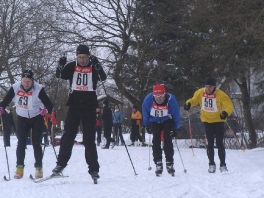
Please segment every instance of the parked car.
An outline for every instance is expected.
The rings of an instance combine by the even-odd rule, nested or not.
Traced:
[[[198,113],[192,114],[189,118],[182,118],[181,121],[181,125],[179,129],[179,131],[178,138],[183,139],[190,139],[189,120],[190,118],[190,123],[192,131],[192,138],[196,139],[199,138],[201,139],[205,137],[205,129],[203,124],[200,119],[200,112],[196,112]],[[233,133],[238,133],[242,128],[239,123],[237,117],[233,114],[227,118],[228,125],[225,122],[225,138],[233,138],[233,134],[231,130],[233,130],[235,132]],[[230,131],[229,126],[231,129]]]

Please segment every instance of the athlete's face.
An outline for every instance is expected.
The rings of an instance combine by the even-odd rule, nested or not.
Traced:
[[[154,98],[157,104],[162,104],[164,102],[165,98],[165,94],[157,94],[159,95],[154,95]]]
[[[215,86],[209,85],[205,85],[205,90],[207,94],[212,94],[215,88]]]
[[[77,57],[78,62],[80,66],[86,66],[87,63],[89,58],[89,55],[85,54],[78,54]]]
[[[22,80],[22,85],[26,91],[28,89],[32,86],[32,82],[33,83],[31,79],[26,77],[23,77]]]

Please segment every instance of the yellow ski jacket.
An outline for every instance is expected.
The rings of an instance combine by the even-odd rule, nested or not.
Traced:
[[[195,106],[200,105],[201,109],[200,116],[202,122],[214,123],[215,122],[224,122],[227,120],[222,120],[219,115],[223,112],[221,111],[226,111],[228,115],[229,116],[230,116],[233,110],[233,104],[230,98],[226,93],[219,89],[217,89],[214,93],[209,95],[205,92],[205,88],[201,88],[195,92],[192,98],[187,100],[185,104],[191,103],[191,107]]]

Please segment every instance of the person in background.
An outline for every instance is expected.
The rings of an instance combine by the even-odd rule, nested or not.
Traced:
[[[115,144],[118,145],[119,145],[119,137],[121,141],[121,145],[124,145],[124,140],[122,134],[122,126],[123,118],[123,114],[118,105],[117,103],[115,106],[115,108],[113,116],[113,125],[115,137]]]
[[[223,144],[224,132],[224,124],[226,121],[228,116],[230,116],[233,110],[233,104],[230,98],[226,93],[221,90],[216,88],[216,79],[208,76],[205,80],[205,87],[198,89],[194,94],[192,98],[187,100],[184,106],[184,110],[189,111],[190,108],[195,106],[200,105],[201,109],[200,114],[200,118],[203,123],[205,128],[206,136],[208,143],[207,150],[207,154],[209,161],[209,166],[208,173],[215,173],[216,169],[216,165],[214,159],[214,138],[216,138],[216,143],[218,150],[218,154],[220,161],[220,172],[226,172],[227,168],[225,160],[226,156],[225,148]]]
[[[3,134],[4,140],[3,138],[4,142],[4,146],[6,147],[10,147],[11,146],[10,141],[11,130],[13,126],[14,131],[16,131],[15,121],[14,123],[14,121],[12,112],[9,105],[8,104],[3,112],[2,116],[3,124],[3,130],[4,128]]]
[[[100,108],[96,108],[96,124],[95,128],[97,133],[97,146],[100,146],[101,140],[102,128],[101,124],[102,126],[102,115],[103,115]]]
[[[24,70],[22,74],[22,80],[12,85],[3,100],[0,104],[0,114],[2,114],[5,107],[13,100],[16,107],[17,119],[17,133],[18,143],[16,153],[17,157],[17,161],[16,172],[14,176],[15,179],[22,179],[24,172],[24,164],[26,143],[29,132],[32,130],[32,140],[31,144],[33,145],[35,161],[35,178],[43,178],[42,157],[41,138],[42,134],[43,124],[43,118],[47,113],[51,113],[53,105],[46,93],[42,85],[34,81],[33,74],[32,70]]]
[[[131,123],[132,125],[130,139],[131,137],[131,144],[127,146],[134,146],[135,144],[136,137],[138,138],[141,143],[141,146],[146,146],[146,145],[143,140],[139,132],[139,126],[142,118],[142,114],[140,112],[137,108],[138,107],[134,105],[132,109],[131,119]]]
[[[109,106],[109,104],[108,100],[104,100],[103,103],[103,115],[102,119],[103,119],[104,132],[104,136],[106,139],[106,145],[101,148],[104,149],[109,149],[110,144],[112,141],[112,149],[115,145],[115,142],[113,138],[111,138],[111,135],[113,123],[112,112]]]
[[[58,156],[57,165],[52,171],[53,175],[57,176],[61,175],[71,156],[74,143],[80,123],[82,121],[83,131],[83,144],[85,148],[85,158],[88,165],[88,172],[94,181],[99,178],[99,167],[97,150],[95,142],[96,108],[99,107],[96,94],[97,82],[106,80],[106,75],[96,56],[91,55],[88,46],[84,45],[79,45],[76,50],[76,60],[66,64],[66,57],[61,57],[59,61],[59,65],[56,71],[56,77],[66,80],[69,80],[70,88],[70,92],[67,97],[69,97],[67,102],[68,110],[65,122],[65,131],[60,141],[60,148]]]
[[[174,138],[176,138],[180,125],[180,112],[179,108],[178,103],[175,96],[169,93],[166,93],[165,86],[158,84],[153,87],[153,91],[146,96],[143,102],[142,106],[143,120],[144,126],[146,126],[146,130],[148,134],[153,134],[153,138],[152,142],[153,144],[152,148],[153,152],[153,160],[156,165],[156,170],[155,172],[157,176],[161,175],[163,171],[162,155],[161,140],[161,133],[163,133],[164,145],[163,149],[165,154],[166,162],[166,169],[170,175],[174,176],[175,170],[173,166],[174,164],[174,152],[172,140]]]

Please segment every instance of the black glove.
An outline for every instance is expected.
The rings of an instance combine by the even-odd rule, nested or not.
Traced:
[[[146,126],[146,128],[145,128],[147,133],[150,134],[152,134],[150,126]]]
[[[58,62],[59,64],[56,70],[56,76],[57,78],[61,78],[61,71],[66,63],[67,59],[65,56],[63,57],[61,57]]]
[[[184,110],[188,111],[190,109],[191,105],[191,103],[189,102],[186,104],[184,104]]]
[[[228,115],[226,111],[222,111],[221,115],[220,113],[220,117],[223,121],[224,120],[228,117]]]
[[[96,70],[100,70],[101,66],[101,65],[98,60],[95,56],[91,56],[92,66],[93,64]]]
[[[178,133],[178,129],[173,129],[170,131],[170,135],[173,139],[175,137],[176,138]]]
[[[68,59],[64,56],[60,58],[59,61],[58,61],[60,66],[62,67],[66,64],[67,60]]]

